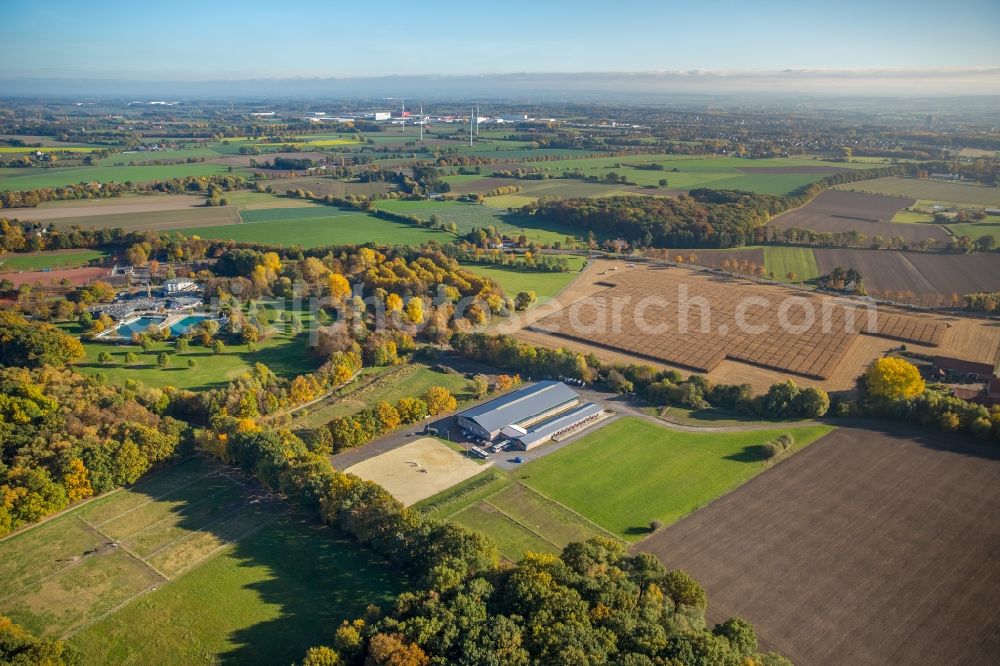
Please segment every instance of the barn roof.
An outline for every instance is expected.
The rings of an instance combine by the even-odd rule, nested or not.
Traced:
[[[579,399],[579,395],[563,382],[550,380],[538,382],[518,389],[495,399],[471,408],[459,415],[474,421],[480,426],[490,432],[499,430],[503,427],[521,422],[562,405]]]

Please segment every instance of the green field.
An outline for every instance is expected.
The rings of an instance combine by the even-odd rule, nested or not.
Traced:
[[[739,486],[766,468],[758,447],[784,433],[794,436],[796,451],[830,431],[831,427],[823,425],[725,433],[695,433],[674,431],[635,416],[610,423],[570,445],[526,465],[518,474],[523,483],[570,508],[625,540],[639,540],[648,533],[648,526],[653,519],[668,525]]]
[[[490,227],[496,228],[498,232],[515,238],[523,234],[528,240],[546,244],[565,241],[566,237],[580,237],[572,228],[537,221],[529,217],[510,214],[489,206],[466,202],[450,201],[434,201],[386,200],[374,202],[377,208],[397,213],[414,215],[422,219],[428,220],[435,214],[443,223],[455,223],[460,234],[464,234],[476,228],[484,229]]]
[[[33,271],[54,268],[72,268],[88,264],[91,260],[99,260],[106,256],[103,251],[95,250],[75,250],[67,251],[36,252],[0,255],[0,272],[9,271]]]
[[[787,168],[791,171],[800,166],[827,166],[845,169],[867,168],[872,165],[857,163],[835,163],[812,159],[798,158],[747,159],[724,157],[688,157],[673,155],[631,155],[623,156],[536,162],[513,166],[536,167],[553,177],[560,177],[564,171],[578,171],[601,180],[613,172],[640,186],[657,186],[660,179],[666,178],[670,189],[688,190],[701,187],[744,190],[777,195],[787,194],[803,186],[821,179],[828,174],[778,173],[753,172],[753,168]],[[665,170],[646,170],[634,168],[635,164],[661,164]],[[511,166],[497,167],[507,169]]]
[[[309,211],[306,217],[284,217],[250,224],[198,227],[176,230],[187,235],[196,235],[203,238],[230,240],[241,242],[282,245],[296,245],[306,248],[330,245],[376,243],[382,245],[419,245],[432,241],[445,243],[454,240],[454,235],[443,231],[419,227],[404,223],[379,219],[363,213],[346,213],[333,208],[324,207],[326,215],[311,218],[314,208],[296,208],[281,209],[289,216]],[[272,212],[262,210],[249,212],[258,213]]]
[[[906,197],[915,199],[962,205],[994,207],[1000,205],[1000,188],[992,187],[970,183],[961,183],[924,179],[897,177],[882,178],[839,185],[838,189]]]
[[[103,374],[111,383],[122,384],[130,378],[151,387],[172,386],[176,388],[202,390],[221,387],[258,363],[263,363],[280,376],[289,377],[311,371],[319,364],[308,348],[309,332],[308,314],[302,313],[304,331],[295,337],[284,323],[277,326],[269,336],[259,342],[257,351],[250,353],[245,344],[227,344],[223,354],[214,354],[212,349],[192,342],[187,353],[179,354],[175,351],[173,342],[154,342],[148,355],[138,346],[84,341],[85,359],[75,366],[83,374]],[[97,357],[101,351],[109,352],[113,358],[111,365],[98,364]],[[139,355],[139,364],[130,367],[124,363],[127,352],[133,352]],[[157,355],[165,351],[169,356],[169,365],[165,368],[157,367]],[[59,325],[67,332],[76,335],[80,332],[78,323],[67,323]],[[188,368],[188,359],[195,359],[197,368]]]
[[[310,207],[271,207],[267,208],[241,211],[240,216],[244,223],[254,223],[297,220],[327,217],[335,217],[341,215],[357,215],[358,211],[340,209],[330,206],[318,205]]]
[[[490,469],[417,505],[418,509],[435,517],[454,521],[491,538],[497,543],[502,555],[512,561],[517,561],[527,552],[558,554],[569,543],[588,539],[594,536],[614,537],[583,516],[543,495],[527,485],[496,469]]]
[[[567,272],[545,272],[513,267],[474,263],[463,263],[464,267],[471,271],[492,279],[501,285],[507,295],[512,297],[522,291],[535,291],[539,301],[553,297],[574,279],[586,261],[585,257],[575,256],[564,256],[571,270]]]
[[[922,212],[906,210],[905,209],[896,212],[892,217],[891,222],[900,223],[934,223],[934,219],[931,214]]]
[[[41,169],[25,175],[22,169],[7,169],[0,171],[0,191],[27,190],[42,188],[52,188],[93,181],[104,183],[113,182],[123,183],[129,181],[138,183],[190,176],[206,176],[228,172],[227,166],[199,163],[162,166],[83,167],[76,167]],[[8,174],[12,171],[17,174]]]
[[[291,513],[287,504],[266,494],[240,473],[204,458],[193,458],[148,476],[130,489],[117,490],[0,542],[0,612],[41,635],[66,638],[82,655],[82,664],[206,664],[222,662],[256,664],[289,663],[299,658],[315,640],[343,620],[361,615],[368,604],[386,605],[403,585],[399,573],[337,533]]]
[[[210,159],[219,157],[216,152],[205,146],[195,146],[197,147],[156,151],[138,151],[115,153],[100,160],[100,166],[107,167],[123,164],[129,165],[141,162],[152,162],[158,160],[185,160],[191,158],[201,158]]]
[[[950,225],[947,228],[951,230],[956,236],[968,236],[974,239],[987,235],[992,236],[996,241],[998,246],[1000,246],[1000,218],[993,216],[988,216],[985,220],[981,222]]]
[[[769,246],[764,248],[765,270],[768,274],[773,273],[776,279],[786,280],[790,271],[795,273],[794,282],[806,282],[817,278],[821,275],[811,248]]]

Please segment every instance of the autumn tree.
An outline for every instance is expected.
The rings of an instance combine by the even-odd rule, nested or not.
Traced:
[[[89,497],[93,495],[93,489],[90,482],[87,470],[82,460],[78,458],[73,458],[68,465],[68,470],[63,478],[63,484],[66,488],[67,496],[70,502],[74,502]]]
[[[863,384],[866,396],[872,399],[890,401],[903,400],[917,397],[924,392],[926,385],[916,366],[901,358],[895,357],[885,357],[875,360],[863,376]]]
[[[405,313],[408,321],[413,324],[421,324],[424,319],[424,314],[423,301],[419,296],[414,296],[407,301]]]
[[[330,273],[328,277],[328,285],[329,295],[336,301],[342,301],[351,295],[351,288],[350,284],[345,276],[339,273]]]
[[[440,386],[432,386],[428,388],[423,397],[424,401],[427,405],[428,413],[433,416],[446,412],[454,411],[457,407],[457,401],[448,390]]]

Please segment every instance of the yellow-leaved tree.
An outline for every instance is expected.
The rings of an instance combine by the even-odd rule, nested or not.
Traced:
[[[865,381],[868,397],[886,400],[898,400],[916,397],[924,392],[926,385],[916,366],[903,359],[895,357],[885,357],[876,360],[866,372]]]
[[[424,318],[423,309],[423,300],[418,296],[414,296],[409,299],[406,306],[406,316],[409,321],[414,324],[421,324]]]
[[[69,501],[73,502],[93,496],[93,490],[89,478],[88,472],[82,460],[78,458],[73,458],[69,463],[69,468],[63,479],[63,483],[66,489]]]
[[[387,312],[397,312],[402,310],[403,304],[402,298],[396,294],[390,292],[385,298],[385,304]]]
[[[331,273],[328,278],[330,296],[336,300],[342,300],[351,294],[351,288],[349,282],[342,274],[336,273]]]
[[[451,411],[457,408],[457,400],[452,396],[448,390],[440,386],[431,386],[427,390],[424,396],[425,401],[430,415],[436,415],[445,412]]]

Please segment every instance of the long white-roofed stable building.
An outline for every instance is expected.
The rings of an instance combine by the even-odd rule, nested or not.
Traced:
[[[543,443],[556,436],[585,423],[596,420],[603,411],[597,404],[583,401],[577,393],[565,383],[558,381],[541,381],[515,390],[502,396],[468,409],[457,416],[458,425],[473,435],[491,441],[500,438],[511,439],[516,447],[526,450]]]

